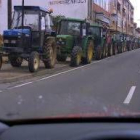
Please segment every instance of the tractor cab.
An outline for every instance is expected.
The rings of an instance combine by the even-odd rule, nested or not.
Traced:
[[[93,42],[92,38],[88,33],[88,29],[90,25],[90,24],[86,22],[87,21],[81,19],[65,18],[61,18],[59,22],[58,21],[57,35],[57,39],[56,37],[57,43],[57,60],[60,61],[66,61],[67,56],[68,57],[71,57],[71,66],[78,66],[81,62],[83,60],[86,62],[84,63],[89,63],[92,61],[93,51]],[[87,57],[87,52],[90,48],[91,51],[88,52],[88,56]],[[75,56],[76,55],[78,56]]]
[[[89,29],[89,33],[93,35],[94,37],[94,41],[95,47],[96,47],[101,44],[102,44],[105,38],[106,34],[103,33],[103,27],[100,25],[96,23],[93,24],[92,23]]]
[[[36,6],[24,6],[24,15],[23,12],[22,6],[15,6],[14,8],[14,12],[12,24],[12,29],[4,31],[4,47],[5,49],[13,51],[13,47],[18,47],[21,49],[17,49],[21,52],[27,51],[28,52],[36,48],[36,50],[40,51],[42,49],[44,37],[46,35],[51,35],[52,33],[51,26],[53,25],[52,22],[50,14],[50,12],[40,7]],[[22,22],[23,19],[23,24]]]
[[[58,33],[57,37],[57,41],[58,47],[62,46],[61,47],[62,48],[58,48],[59,49],[63,48],[62,47],[63,46],[64,46],[68,49],[65,49],[69,52],[68,53],[71,51],[72,47],[72,46],[76,45],[81,46],[81,40],[85,35],[86,37],[87,31],[87,24],[84,20],[76,19],[66,18],[62,18],[59,22],[58,24],[57,35]]]

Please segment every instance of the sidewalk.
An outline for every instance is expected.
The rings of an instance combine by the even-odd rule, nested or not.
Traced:
[[[22,80],[27,79],[38,76],[40,76],[48,74],[50,75],[69,66],[67,63],[58,64],[58,63],[56,64],[54,69],[45,69],[44,65],[41,61],[39,71],[36,73],[30,73],[28,69],[28,64],[25,60],[20,68],[14,68],[9,64],[4,64],[2,65],[2,69],[0,71],[0,83],[9,83]]]

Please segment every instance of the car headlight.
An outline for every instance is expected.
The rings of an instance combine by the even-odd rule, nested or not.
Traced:
[[[4,43],[9,43],[9,40],[4,40]]]
[[[16,40],[11,40],[12,45],[13,44],[16,44]]]

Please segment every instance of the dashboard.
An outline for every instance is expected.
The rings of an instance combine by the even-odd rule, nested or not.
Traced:
[[[0,123],[0,140],[106,140],[110,140],[115,139],[113,140],[124,139],[128,139],[135,140],[140,139],[140,124],[138,123],[115,123],[103,122],[105,123],[97,122],[91,122],[83,123],[77,122],[79,123],[60,123],[40,124],[26,124],[9,126],[2,123]]]

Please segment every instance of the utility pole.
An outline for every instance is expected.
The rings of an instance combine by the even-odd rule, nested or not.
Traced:
[[[12,17],[12,0],[7,0],[7,4],[8,14],[8,29],[12,28],[11,27]]]

